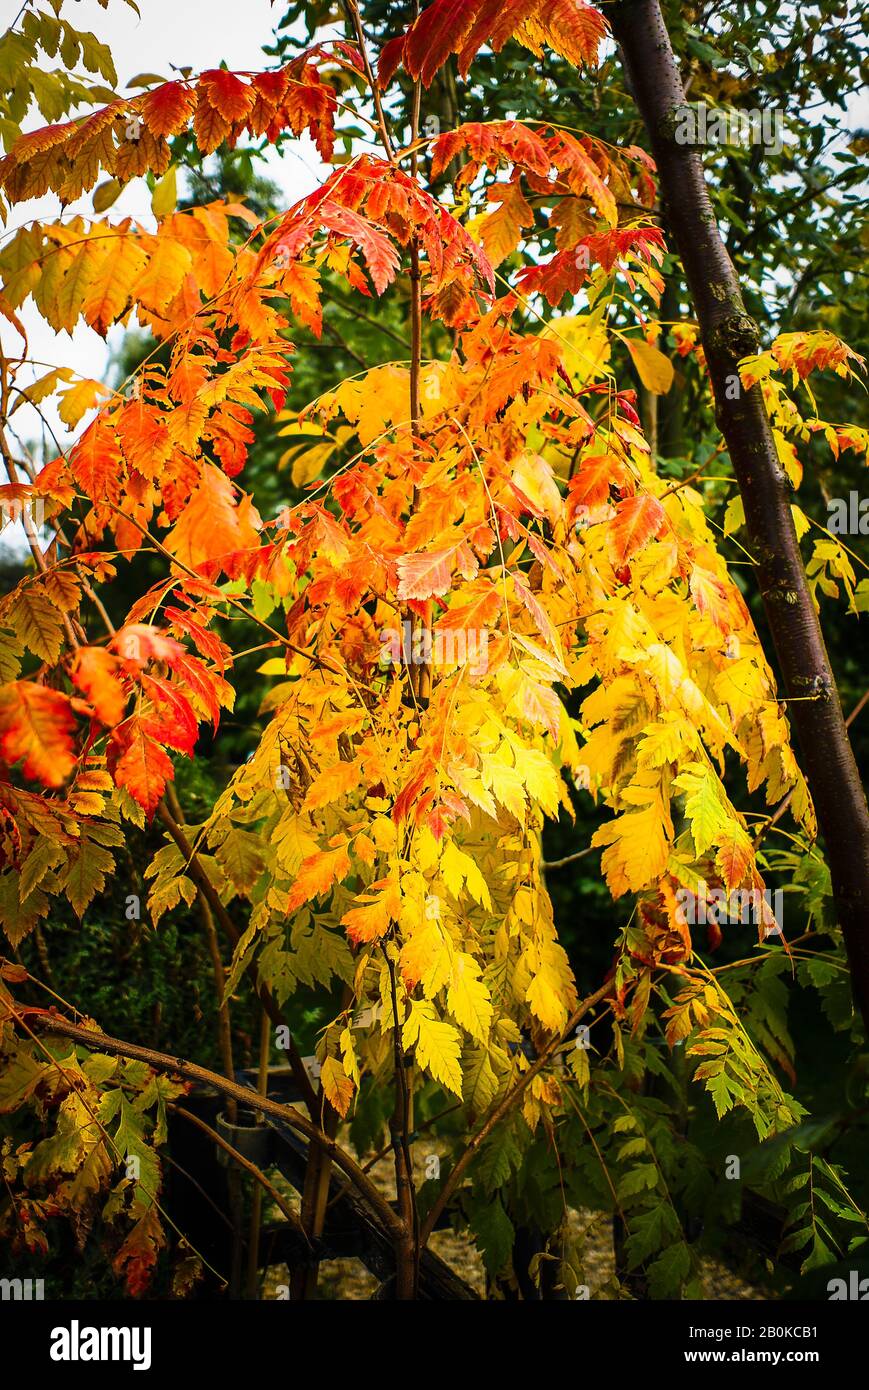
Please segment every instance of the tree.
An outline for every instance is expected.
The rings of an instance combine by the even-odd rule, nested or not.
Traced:
[[[838,915],[845,936],[856,998],[865,1022],[869,1022],[869,812],[800,552],[791,510],[792,487],[779,457],[759,383],[743,391],[738,369],[741,359],[756,354],[761,343],[757,326],[747,313],[732,263],[713,223],[699,154],[669,129],[685,106],[685,97],[658,0],[641,3],[615,4],[612,21],[647,126],[671,225],[677,238],[697,312],[720,423],[738,479],[760,587],[808,773],[809,783],[826,839]]]
[[[790,956],[764,875],[763,835],[786,799],[799,846],[814,840],[814,813],[763,645],[692,483],[663,477],[611,355],[622,351],[651,397],[667,391],[674,368],[656,344],[665,250],[650,156],[559,124],[506,117],[424,134],[421,99],[452,56],[467,73],[483,45],[498,54],[511,39],[590,71],[608,26],[590,4],[464,7],[436,0],[381,47],[376,74],[359,8],[350,0],[347,39],[314,43],[272,72],[186,75],[18,138],[0,164],[0,185],[10,203],[50,191],[67,204],[109,175],[94,216],[27,224],[0,250],[5,316],[24,337],[18,312],[28,297],[57,331],[82,320],[102,333],[135,315],[156,344],[117,391],[63,369],[30,383],[26,353],[2,356],[4,503],[24,510],[34,564],[0,606],[10,654],[0,698],[4,826],[0,921],[17,951],[61,897],[84,919],[108,885],[131,826],[166,830],[135,889],[154,923],[197,904],[220,988],[221,1073],[67,1017],[87,1000],[44,1008],[36,976],[19,960],[3,965],[3,1109],[35,1127],[8,1154],[5,1223],[28,1248],[45,1250],[54,1217],[99,1227],[116,1274],[141,1293],[171,1243],[160,1193],[167,1110],[178,1114],[185,1081],[208,1081],[228,1099],[278,1119],[309,1144],[300,1221],[280,1208],[302,1243],[320,1237],[336,1168],[394,1254],[395,1297],[412,1298],[440,1272],[426,1246],[444,1214],[471,1227],[492,1278],[508,1267],[516,1228],[533,1224],[552,1241],[569,1291],[574,1259],[563,1228],[564,1193],[630,1216],[626,1255],[657,1297],[700,1288],[685,1221],[709,1197],[717,1151],[674,1141],[675,1115],[635,1085],[642,1072],[695,1088],[712,1116],[740,1115],[761,1145],[758,1187],[778,1194],[817,1182],[840,1235],[866,1223],[837,1168],[797,1144],[803,1106],[783,1089],[773,1064],[790,1065],[789,1042],[770,1001]],[[540,846],[544,820],[573,814],[574,802],[606,809],[592,839],[611,898],[628,902],[610,971],[580,991],[555,925]],[[307,131],[332,171],[320,189],[267,217],[197,181],[209,202],[178,207],[174,166],[260,141],[281,147]],[[325,303],[392,297],[407,307],[409,357],[371,364],[290,410],[296,340],[321,335]],[[828,330],[782,335],[769,353],[704,337],[717,400],[727,366],[758,429],[757,380],[787,413],[779,371],[856,373],[863,361]],[[183,809],[174,784],[179,764],[233,707],[253,648],[264,685],[256,743],[197,822]],[[242,485],[256,412],[276,415],[301,500],[269,517]],[[70,451],[34,461],[14,434],[14,409],[56,395],[64,423],[84,427]],[[760,944],[757,998],[705,961],[700,939],[752,921]],[[236,1083],[230,1012],[243,991],[262,1011],[259,1098]],[[291,1000],[313,985],[329,1005],[312,1084],[298,1045]],[[98,214],[111,193],[135,176],[151,180],[156,229]],[[351,1147],[381,1130],[387,1115],[398,1211],[384,1199]],[[828,1260],[832,1236],[812,1208],[794,1210],[783,1249],[811,1246],[806,1267]],[[264,1095],[267,1063],[285,1050],[306,1112]],[[407,143],[390,117],[390,84],[399,70],[410,96]],[[428,1130],[442,1148],[420,1185],[412,1136]],[[837,450],[865,447],[865,431],[813,420]],[[120,568],[146,579],[129,610],[113,618]],[[806,715],[807,763],[825,792],[816,716]],[[721,417],[753,527],[751,473]],[[335,154],[346,109],[371,137]],[[27,12],[31,40],[49,45],[56,15]],[[814,902],[822,894],[816,857],[798,863]],[[769,544],[789,537],[779,489]],[[658,1036],[685,1058],[685,1074],[654,1051]],[[294,1276],[295,1298],[315,1292],[311,1269]],[[32,520],[40,507],[54,531],[47,547]],[[500,269],[521,249],[523,261],[511,283]],[[823,707],[845,754],[832,698]]]

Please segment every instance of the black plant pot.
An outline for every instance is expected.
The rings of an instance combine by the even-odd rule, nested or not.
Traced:
[[[252,1110],[240,1109],[235,1124],[230,1123],[224,1111],[217,1116],[216,1128],[221,1137],[243,1156],[261,1168],[269,1162],[272,1144],[272,1132],[269,1126],[256,1116]],[[229,1166],[233,1159],[222,1149],[218,1149],[218,1161],[224,1166]]]

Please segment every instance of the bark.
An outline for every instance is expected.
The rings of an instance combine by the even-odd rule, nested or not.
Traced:
[[[746,312],[735,270],[718,231],[698,150],[675,141],[675,113],[685,102],[684,88],[658,0],[616,0],[609,11],[612,27],[658,168],[659,184],[667,219],[675,237],[695,307],[715,397],[717,421],[726,441],[740,490],[756,572],[807,779],[826,847],[837,914],[847,949],[855,1001],[869,1029],[869,812],[848,736],[818,617],[811,599],[791,513],[791,489],[778,457],[760,389],[734,391],[739,359],[760,350],[759,327]]]

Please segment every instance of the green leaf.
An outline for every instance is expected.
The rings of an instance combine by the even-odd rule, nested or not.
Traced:
[[[501,1272],[511,1259],[515,1233],[513,1225],[500,1201],[494,1200],[476,1209],[471,1217],[471,1228],[488,1274],[493,1276]]]

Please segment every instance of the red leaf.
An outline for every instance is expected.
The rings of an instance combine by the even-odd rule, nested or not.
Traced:
[[[615,519],[609,530],[608,545],[611,560],[615,566],[623,567],[630,558],[642,549],[661,528],[665,520],[665,512],[660,502],[651,493],[641,492],[619,503]]]
[[[196,104],[195,92],[179,81],[166,83],[153,89],[142,99],[141,112],[144,122],[154,135],[167,137],[178,134],[186,125]]]
[[[206,93],[209,102],[229,123],[243,120],[253,105],[255,94],[251,87],[240,80],[234,73],[221,69],[203,71],[199,83],[199,89]]]
[[[157,706],[157,716],[148,718],[148,730],[164,745],[171,747],[189,756],[193,751],[198,735],[198,722],[187,698],[178,687],[159,677],[142,675],[142,688]]]

